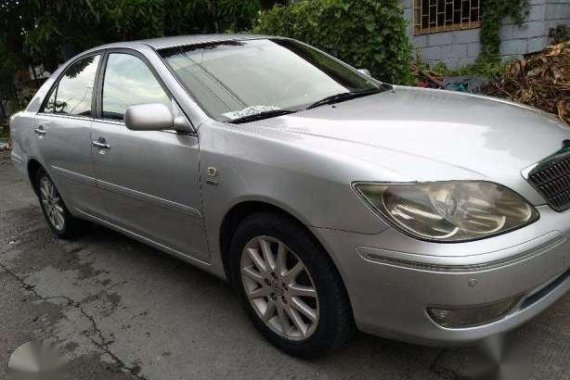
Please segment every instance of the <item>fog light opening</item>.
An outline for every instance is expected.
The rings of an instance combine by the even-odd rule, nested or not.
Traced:
[[[443,327],[448,328],[466,328],[479,326],[494,322],[503,318],[511,312],[519,303],[522,298],[522,294],[502,300],[484,305],[460,307],[452,306],[435,306],[427,308],[427,313],[434,322]]]

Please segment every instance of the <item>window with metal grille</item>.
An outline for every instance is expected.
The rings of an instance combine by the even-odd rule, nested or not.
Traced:
[[[425,34],[476,28],[480,27],[480,12],[481,0],[414,0],[414,34]]]

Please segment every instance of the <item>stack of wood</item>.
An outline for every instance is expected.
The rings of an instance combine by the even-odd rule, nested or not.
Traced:
[[[533,106],[557,115],[562,120],[570,124],[570,40],[550,47],[543,51],[527,55],[522,59],[510,65],[504,74],[489,84],[483,91],[486,95],[497,96]]]

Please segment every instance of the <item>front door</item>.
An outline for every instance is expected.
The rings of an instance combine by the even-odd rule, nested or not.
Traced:
[[[95,121],[92,128],[92,154],[98,186],[102,189],[107,211],[106,219],[119,226],[178,252],[200,259],[207,259],[208,254],[202,216],[199,174],[199,146],[197,136],[169,131],[130,131],[123,122],[123,115],[128,106],[147,103],[162,103],[172,107],[172,99],[141,57],[122,52],[108,54],[105,65],[102,87],[101,104],[101,118]]]

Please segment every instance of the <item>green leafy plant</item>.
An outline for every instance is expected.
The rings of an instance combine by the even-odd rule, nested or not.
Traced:
[[[512,63],[512,60],[505,60],[507,61],[478,62],[460,67],[455,69],[449,69],[443,62],[438,62],[433,65],[428,65],[422,62],[416,62],[416,65],[423,70],[428,70],[437,75],[446,77],[465,76],[472,76],[476,75],[486,77],[492,77],[503,74],[508,66]]]
[[[485,62],[495,62],[499,60],[501,43],[500,30],[506,17],[510,17],[514,21],[516,25],[521,26],[528,14],[529,5],[527,0],[482,0],[481,7],[481,29],[480,33],[481,51],[478,61]]]
[[[411,83],[413,79],[410,72],[411,46],[406,34],[406,21],[403,16],[400,0],[313,0],[296,2],[287,6],[275,6],[271,10],[260,13],[253,31],[257,33],[290,37],[309,43],[345,61],[358,68],[368,68],[375,78],[389,82]]]
[[[267,1],[254,0],[67,0],[3,0],[0,9],[0,52],[3,44],[22,66],[42,64],[48,71],[52,71],[67,58],[82,51],[104,43],[117,41],[196,33],[219,33],[229,29],[240,30],[251,29],[253,21]]]
[[[262,1],[256,0],[165,0],[167,10],[165,26],[165,34],[172,35],[190,33],[221,33],[227,30],[239,31],[250,29],[253,21],[257,16],[258,12],[262,9]]]
[[[0,0],[0,74],[0,99],[17,99],[18,95],[14,89],[13,82],[17,72],[27,71],[29,67],[43,66],[48,72],[52,72],[67,59],[84,50],[109,42],[159,37],[166,35],[175,35],[201,33],[219,33],[228,30],[249,30],[260,10],[282,1],[274,0],[63,0]]]

